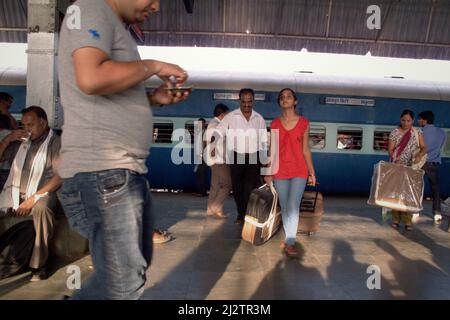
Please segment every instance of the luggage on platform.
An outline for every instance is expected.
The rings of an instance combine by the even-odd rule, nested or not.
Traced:
[[[324,212],[323,197],[321,193],[317,191],[304,191],[300,206],[299,220],[298,229],[298,233],[310,235],[315,232],[319,230],[320,223]]]
[[[279,229],[281,225],[281,212],[277,205],[278,201],[278,196],[273,185],[264,185],[257,189],[253,190],[249,198],[245,220],[242,232],[242,239],[256,245],[261,245],[270,239]]]
[[[423,180],[424,174],[424,170],[418,169],[414,169],[408,166],[388,162],[380,161],[374,167],[371,189],[368,204],[375,205],[403,212],[418,212],[423,210],[422,203],[424,188],[424,184]]]

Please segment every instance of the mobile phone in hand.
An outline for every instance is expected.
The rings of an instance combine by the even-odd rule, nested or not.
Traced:
[[[169,88],[165,89],[167,90],[174,94],[178,93],[178,92],[183,94],[185,92],[190,92],[188,93],[192,92],[193,87],[191,86],[189,87],[177,87]]]

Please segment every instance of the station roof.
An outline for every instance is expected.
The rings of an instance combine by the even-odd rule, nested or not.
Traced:
[[[161,0],[161,12],[151,16],[142,27],[145,36],[144,45],[149,46],[216,47],[229,48],[264,49],[298,51],[305,49],[310,52],[357,54],[364,55],[368,52],[373,56],[422,59],[450,60],[450,0],[259,0]],[[27,0],[0,0],[0,42],[27,42]],[[370,30],[367,26],[367,21],[372,14],[367,12],[368,7],[375,3],[380,7],[381,29]]]

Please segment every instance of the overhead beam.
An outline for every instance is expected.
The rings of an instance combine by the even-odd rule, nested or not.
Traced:
[[[37,105],[43,108],[47,113],[49,124],[52,128],[59,128],[62,120],[57,109],[57,84],[56,71],[57,33],[59,14],[56,0],[49,0],[45,1],[39,0],[28,0],[28,29],[27,54],[27,85],[26,106]]]
[[[332,9],[333,4],[333,0],[329,0],[329,4],[327,16],[326,34],[326,38],[330,37],[329,36],[330,25]]]
[[[183,0],[187,13],[192,14],[193,12],[194,4],[194,0]]]
[[[430,32],[431,30],[432,22],[434,14],[435,4],[436,4],[436,0],[433,0],[432,5],[430,11],[429,19],[427,28],[425,42],[428,43],[429,39]]]
[[[0,27],[0,31],[9,32],[26,32],[29,30],[26,28],[10,27]]]
[[[346,38],[318,36],[289,35],[283,34],[274,35],[272,34],[261,34],[253,33],[249,34],[245,33],[234,33],[212,32],[204,32],[182,31],[177,32],[169,31],[148,31],[144,30],[143,32],[147,34],[156,35],[164,35],[205,36],[247,37],[270,38],[295,39],[315,40],[319,40],[347,42],[353,42],[373,44],[385,44],[404,45],[408,45],[430,47],[450,48],[450,44],[440,43],[409,42],[407,41],[383,40],[364,39],[356,38]]]

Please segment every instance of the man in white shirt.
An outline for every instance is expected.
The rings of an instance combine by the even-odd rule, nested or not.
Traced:
[[[226,161],[230,166],[233,193],[238,212],[235,223],[243,225],[250,193],[253,189],[257,188],[261,185],[260,168],[261,170],[260,153],[267,147],[267,131],[265,121],[263,117],[253,109],[254,99],[255,95],[253,89],[245,88],[239,91],[240,107],[226,115],[218,127],[216,131],[220,138],[226,136],[227,153],[227,157]]]
[[[211,185],[207,208],[207,215],[218,218],[226,219],[228,217],[223,212],[223,207],[224,203],[229,196],[231,188],[231,179],[229,165],[225,163],[225,159],[224,145],[216,146],[211,151],[211,162],[206,163],[211,166]],[[214,119],[212,119],[208,125],[206,133],[207,143],[214,142],[213,137],[209,137],[220,124],[223,119],[229,112],[229,108],[225,105],[220,103],[214,108]]]

